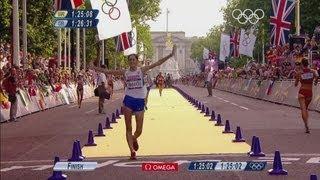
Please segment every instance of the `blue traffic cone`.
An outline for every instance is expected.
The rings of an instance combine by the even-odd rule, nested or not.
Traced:
[[[249,154],[251,158],[252,157],[264,157],[265,155],[261,150],[260,144],[259,137],[257,137],[256,136],[253,150],[254,151]]]
[[[117,123],[115,113],[112,113],[112,118],[111,123]]]
[[[310,178],[310,180],[317,180],[317,175],[311,175]]]
[[[120,114],[118,108],[116,111],[116,119],[120,119]]]
[[[84,160],[80,157],[78,149],[78,145],[76,141],[74,141],[73,146],[72,155],[70,159],[67,160],[70,161],[81,161]]]
[[[207,106],[206,108],[205,115],[203,116],[207,117],[210,116],[209,108]]]
[[[103,124],[99,123],[98,128],[98,134],[96,135],[94,135],[100,137],[105,136],[105,133],[104,135],[102,125]]]
[[[197,101],[199,100],[195,100],[194,106],[197,107],[198,107],[199,102]]]
[[[217,116],[217,121],[215,125],[216,126],[223,126],[221,116],[219,113]]]
[[[224,133],[232,133],[234,132],[230,130],[230,125],[229,120],[226,120],[225,129],[223,132]]]
[[[202,104],[201,111],[201,113],[205,113],[205,108],[204,104]]]
[[[200,101],[198,104],[198,110],[201,110],[201,107],[202,105]]]
[[[80,158],[85,159],[85,158],[82,153],[81,145],[79,140],[76,140],[79,154]]]
[[[209,121],[215,121],[216,119],[215,115],[215,111],[212,111],[211,113],[211,117]]]
[[[106,117],[106,120],[104,129],[113,129],[111,126],[110,122],[109,117]]]
[[[255,145],[256,141],[256,136],[253,136],[252,139],[251,144],[251,148],[250,151],[246,154],[250,155],[254,150]]]
[[[287,171],[283,169],[281,159],[280,153],[279,151],[275,151],[273,166],[273,169],[268,170],[269,175],[287,175],[288,173]]]
[[[87,144],[84,145],[86,146],[94,146],[98,145],[94,143],[93,133],[92,130],[89,130],[88,136],[88,140]]]
[[[47,179],[50,180],[65,180],[67,179],[67,175],[63,174],[62,175],[62,171],[53,171],[53,172],[52,176]],[[55,157],[54,161],[54,165],[58,162],[60,161],[59,157]]]
[[[245,142],[245,141],[242,137],[241,130],[239,126],[238,126],[236,130],[236,135],[234,140],[232,141],[235,142]]]

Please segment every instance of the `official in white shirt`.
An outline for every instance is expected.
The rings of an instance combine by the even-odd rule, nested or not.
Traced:
[[[98,106],[99,108],[98,112],[101,114],[105,114],[104,110],[105,92],[107,92],[107,79],[105,73],[101,72],[99,72],[97,79],[98,90],[99,96]],[[101,68],[106,68],[106,66],[104,65],[102,65]]]

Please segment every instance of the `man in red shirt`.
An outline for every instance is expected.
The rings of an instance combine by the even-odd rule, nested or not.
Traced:
[[[10,120],[8,121],[16,121],[17,107],[18,104],[17,99],[17,95],[16,97],[18,86],[18,82],[16,68],[14,67],[13,66],[10,70],[10,75],[3,81],[3,85],[4,89],[7,93],[9,98],[9,102],[11,103],[10,108]]]

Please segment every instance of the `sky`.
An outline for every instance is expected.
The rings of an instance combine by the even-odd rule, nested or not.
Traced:
[[[148,23],[151,27],[151,31],[166,31],[166,9],[169,8],[169,31],[184,31],[187,37],[198,36],[205,36],[209,31],[214,25],[218,25],[223,23],[223,15],[221,11],[220,13],[221,8],[225,6],[228,0],[195,0],[197,1],[189,0],[161,0],[160,9],[161,7],[161,15],[154,21],[149,21]]]

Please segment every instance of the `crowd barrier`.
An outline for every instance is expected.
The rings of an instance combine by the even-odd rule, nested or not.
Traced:
[[[297,99],[299,88],[294,86],[294,81],[287,80],[285,81],[271,81],[267,80],[261,81],[254,79],[239,79],[241,78],[234,79],[230,79],[224,78],[218,80],[215,86],[216,89],[225,91],[254,98],[268,101],[276,103],[281,104],[297,107],[300,107]],[[309,107],[310,109],[315,111],[320,112],[320,85],[316,85],[318,86],[313,86],[313,99]]]
[[[58,92],[51,92],[51,87],[47,87],[47,93],[39,90],[39,87],[35,96],[30,96],[27,90],[21,89],[19,91],[17,94],[18,107],[17,112],[17,117],[19,117],[51,108],[63,105],[72,103],[77,101],[76,85],[73,84],[68,87],[66,85],[62,85],[62,89]],[[0,106],[1,113],[1,117],[0,122],[8,121],[9,117],[10,110],[10,105],[5,108],[2,106]],[[90,85],[84,85],[84,92],[83,99],[89,98],[93,96],[94,86]],[[124,84],[120,81],[114,81],[114,91],[124,89]]]

